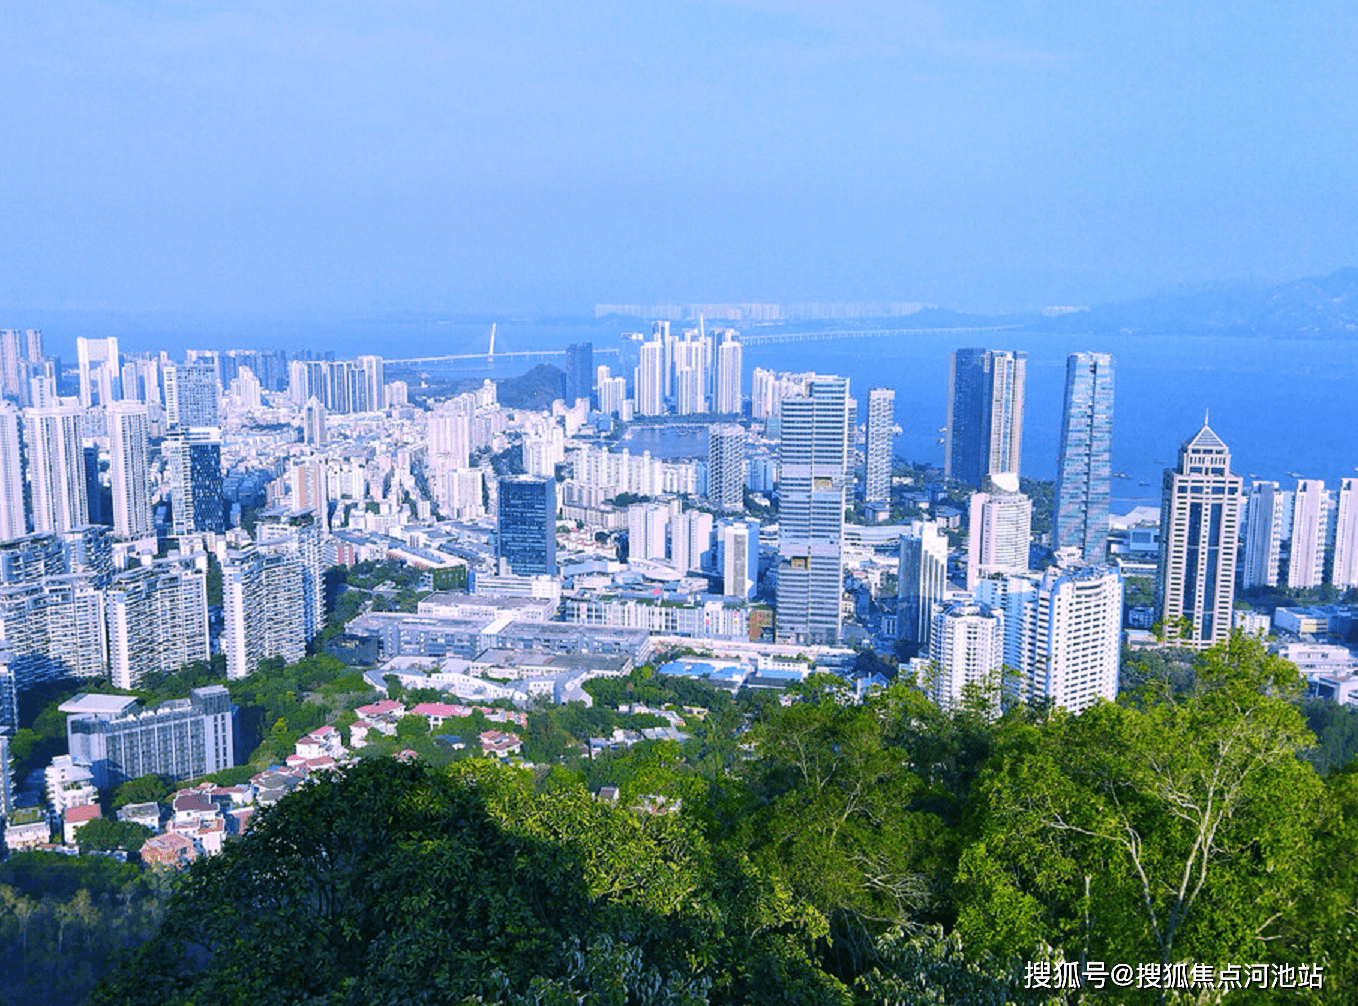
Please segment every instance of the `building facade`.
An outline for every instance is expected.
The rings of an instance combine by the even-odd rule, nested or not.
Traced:
[[[1076,547],[1085,561],[1099,562],[1106,556],[1110,511],[1114,362],[1111,354],[1078,352],[1068,355],[1056,489],[1053,543],[1056,548]]]
[[[895,390],[887,388],[872,388],[868,394],[867,425],[866,434],[864,500],[868,503],[889,504],[892,484],[892,465],[894,453],[895,410]]]
[[[515,477],[500,480],[498,489],[496,556],[515,575],[556,574],[556,483],[554,478]]]
[[[1026,353],[969,348],[955,351],[950,358],[948,423],[946,429],[945,477],[955,478],[981,489],[986,488],[988,478],[1000,473],[1011,473],[1017,476],[1020,470],[1026,376]]]

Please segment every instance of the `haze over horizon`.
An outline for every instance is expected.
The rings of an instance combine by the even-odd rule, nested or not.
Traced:
[[[986,313],[1124,300],[1163,291],[1295,279],[1351,265],[1358,227],[1354,20],[1338,3],[1284,9],[1262,4],[1141,5],[1096,9],[1037,3],[997,11],[980,4],[739,0],[660,5],[332,3],[322,9],[254,3],[78,5],[59,1],[0,12],[11,72],[0,124],[11,145],[0,189],[7,238],[0,253],[0,304],[6,325],[39,324],[50,315],[123,314],[171,319],[345,317],[402,312],[587,312],[594,302],[909,300]]]

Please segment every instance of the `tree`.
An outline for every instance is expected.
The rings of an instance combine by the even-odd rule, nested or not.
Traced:
[[[169,795],[170,789],[168,785],[160,776],[152,774],[138,777],[121,784],[114,793],[113,808],[120,808],[129,804],[140,803],[160,802]]]
[[[1043,934],[1073,953],[1114,959],[1139,953],[1167,964],[1176,958],[1267,960],[1300,900],[1306,883],[1305,856],[1298,855],[1322,815],[1323,787],[1311,767],[1297,757],[1314,742],[1290,699],[1299,686],[1295,667],[1266,653],[1260,642],[1238,634],[1199,656],[1193,690],[1181,694],[1159,681],[1128,705],[1101,704],[1075,717],[1058,710],[1046,723],[1019,730],[984,773],[982,839],[966,850],[958,877],[963,893],[958,927],[969,946],[1005,953],[1022,951]]]
[[[396,735],[400,740],[411,741],[428,737],[430,732],[428,720],[424,716],[413,714],[407,714],[396,723]]]
[[[134,853],[139,852],[145,841],[155,833],[143,825],[106,818],[98,818],[83,825],[78,834],[78,843],[82,849],[97,850],[113,850],[120,849]]]

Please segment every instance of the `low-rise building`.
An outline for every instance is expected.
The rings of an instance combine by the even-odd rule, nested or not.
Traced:
[[[102,811],[97,803],[69,807],[62,813],[63,825],[63,834],[65,845],[77,845],[77,835],[80,829],[93,820],[102,818]]]

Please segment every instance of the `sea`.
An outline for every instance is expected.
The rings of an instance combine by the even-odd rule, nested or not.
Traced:
[[[744,350],[746,391],[754,366],[789,372],[811,371],[848,376],[853,394],[865,403],[868,388],[882,386],[896,389],[897,454],[915,462],[943,463],[949,354],[964,345],[1028,352],[1022,471],[1030,477],[1049,479],[1055,475],[1067,354],[1080,350],[1112,353],[1115,358],[1113,469],[1113,510],[1122,513],[1137,505],[1158,505],[1162,471],[1174,463],[1179,445],[1207,421],[1232,451],[1232,468],[1243,476],[1292,484],[1296,477],[1325,479],[1333,489],[1340,478],[1358,475],[1358,340],[1229,335],[1059,334],[1004,329],[972,332],[944,331],[752,345]],[[377,351],[388,357],[486,352],[492,320],[469,322],[416,318],[400,321],[384,319],[338,326],[310,341],[334,347],[340,355]],[[619,369],[622,332],[650,327],[623,319],[509,319],[496,320],[496,353],[559,349],[571,342],[592,341],[598,363]],[[637,445],[663,457],[702,453],[702,432],[678,427],[669,433],[639,431]],[[493,365],[480,361],[457,366],[462,375],[503,377],[523,372],[538,360],[498,355]],[[764,334],[765,329],[745,328],[745,335]]]

